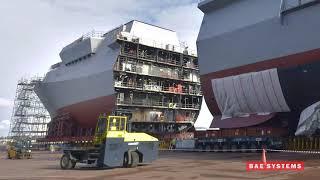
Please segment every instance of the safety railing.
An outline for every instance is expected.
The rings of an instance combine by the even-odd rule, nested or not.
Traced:
[[[132,83],[128,83],[119,81],[115,81],[114,86],[116,87],[131,88],[135,89],[137,87]]]
[[[168,107],[168,103],[156,101],[146,100],[138,100],[134,99],[136,100],[122,100],[124,101],[120,100],[117,100],[117,104],[120,105],[139,106],[156,107],[168,108],[166,107]]]
[[[140,59],[148,61],[156,62],[162,64],[177,66],[180,66],[180,61],[178,61],[174,59],[169,58],[165,58],[158,56],[158,61],[156,61],[156,56],[151,54],[147,54],[140,52],[139,52],[137,57],[137,52],[134,50],[125,50],[123,47],[120,52],[121,55],[131,57]]]
[[[157,64],[162,64],[171,66],[187,68],[192,69],[199,70],[199,66],[196,64],[192,62],[184,62],[181,67],[181,65],[180,58],[178,61],[177,59],[168,57],[166,58],[160,56],[156,57],[155,55],[151,54],[142,53],[140,50],[137,57],[137,55],[136,50],[125,50],[125,48],[122,48],[121,51],[121,55],[126,56],[130,58],[131,57],[141,59],[145,61],[154,62]],[[126,57],[119,56],[120,59],[119,60],[123,62],[126,61]],[[130,59],[131,61],[134,59]]]
[[[120,54],[125,56],[134,57],[134,58],[137,57],[137,52],[134,50],[125,50],[123,47],[120,52]]]
[[[200,77],[198,76],[192,76],[192,77],[191,79],[189,75],[188,77],[186,76],[185,76],[181,79],[184,81],[191,82],[200,83]]]
[[[149,54],[143,51],[139,51],[138,56],[138,58],[147,59],[148,60],[155,61],[156,57],[154,54]]]
[[[190,90],[189,93],[191,95],[203,95],[202,91],[200,90]]]
[[[144,87],[143,90],[151,91],[155,91],[158,92],[162,91],[162,87],[157,85],[150,84],[146,84],[142,87]]]
[[[166,69],[167,71],[162,71],[161,72],[160,67],[153,66],[153,69],[152,67],[146,71],[143,71],[143,66],[135,65],[131,64],[131,66],[132,67],[128,68],[122,65],[116,66],[114,68],[115,71],[121,71],[134,73],[142,75],[146,75],[156,77],[158,77],[170,79],[179,80],[191,82],[199,82],[198,80],[192,81],[194,80],[186,79],[181,79],[182,73],[175,71],[177,70],[171,69],[168,72],[168,68]],[[124,69],[122,68],[125,67]]]
[[[119,100],[118,98],[117,103],[119,105],[139,105],[137,106],[141,105],[141,106],[146,104],[141,100],[131,100],[133,101],[129,100]]]
[[[188,63],[183,63],[183,66],[186,68],[195,69],[199,69],[199,66],[193,63],[187,62]]]
[[[187,109],[194,110],[194,109],[198,110],[200,109],[200,105],[198,104],[193,104],[175,103],[166,102],[147,100],[139,100],[135,99],[131,101],[132,100],[119,100],[118,98],[117,103],[117,105],[128,106],[137,106],[150,107],[161,108],[178,109]]]
[[[191,50],[189,48],[187,53],[186,52],[186,45],[183,45],[186,43],[180,42],[178,43],[181,45],[174,45],[163,42],[158,41],[151,39],[138,37],[127,33],[125,32],[119,32],[121,33],[117,34],[117,39],[121,40],[128,41],[141,44],[152,47],[160,49],[162,49],[175,52],[188,54],[188,55],[197,56],[197,52],[195,50]]]
[[[168,93],[186,95],[193,95],[200,96],[202,95],[202,91],[198,90],[194,90],[192,89],[188,91],[188,90],[181,87],[182,88],[169,87],[165,87],[157,85],[150,84],[144,85],[137,85],[134,83],[123,82],[119,81],[115,81],[114,84],[115,87],[120,88],[125,88],[132,89],[149,91],[156,92]]]
[[[183,88],[181,87],[179,88],[171,86],[172,87],[163,87],[162,91],[165,92],[169,93],[182,94],[187,94],[188,92],[183,90]]]
[[[103,37],[105,33],[104,31],[99,31],[93,30],[87,33],[82,36],[82,39],[93,38],[91,37],[99,38]]]
[[[182,121],[185,122],[195,122],[196,119],[191,117],[187,117]]]
[[[200,109],[200,104],[181,104],[181,108],[186,109]]]
[[[282,13],[296,8],[303,7],[309,4],[314,3],[319,3],[320,1],[318,0],[281,0],[280,9],[280,17]]]

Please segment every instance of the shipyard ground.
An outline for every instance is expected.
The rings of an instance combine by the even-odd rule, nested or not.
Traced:
[[[81,166],[77,165],[76,169],[72,170],[60,170],[59,163],[60,154],[48,152],[33,152],[34,158],[29,160],[7,160],[5,152],[1,152],[0,157],[0,179],[87,179],[130,180],[136,179],[143,180],[151,179],[170,180],[181,180],[179,179],[190,180],[223,179],[301,179],[319,179],[320,175],[320,156],[311,155],[286,153],[267,153],[268,160],[301,160],[305,162],[305,170],[301,172],[246,172],[245,162],[248,160],[260,160],[262,154],[258,153],[220,153],[198,152],[160,152],[160,159],[150,165],[146,165],[131,169],[122,168],[108,169],[99,169]]]

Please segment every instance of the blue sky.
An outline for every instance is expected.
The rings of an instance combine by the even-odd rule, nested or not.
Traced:
[[[7,135],[8,131],[15,92],[16,84],[19,79],[23,77],[31,77],[35,75],[43,76],[52,64],[60,61],[59,54],[60,50],[66,45],[81,36],[81,35],[94,29],[99,30],[106,31],[134,19],[143,21],[160,26],[171,29],[176,31],[182,41],[186,41],[191,48],[195,48],[195,44],[203,15],[201,11],[197,9],[198,0],[90,0],[31,0],[27,1],[15,0],[2,0],[0,6],[0,32],[1,36],[0,51],[1,55],[0,64],[0,80],[1,84],[0,93],[0,136]]]

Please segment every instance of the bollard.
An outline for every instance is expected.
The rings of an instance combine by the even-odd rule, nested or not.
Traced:
[[[265,165],[266,163],[266,150],[264,148],[262,151],[262,161]]]

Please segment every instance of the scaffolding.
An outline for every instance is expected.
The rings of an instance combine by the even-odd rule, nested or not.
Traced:
[[[50,116],[38,97],[34,91],[34,86],[35,88],[36,83],[40,82],[42,79],[38,77],[36,77],[29,79],[22,79],[18,81],[12,114],[11,118],[9,136],[14,139],[29,137],[33,142],[40,138],[44,138],[47,133],[47,125],[50,121]]]
[[[194,123],[199,112],[202,96],[198,60],[196,56],[187,52],[187,48],[185,51],[167,48],[162,48],[141,44],[140,40],[133,40],[118,38],[120,46],[120,52],[114,67],[114,85],[116,93],[116,100],[117,110],[125,111],[128,113],[122,113],[129,117],[129,121],[132,125],[130,130],[137,131],[141,131],[156,134],[166,133],[170,132],[175,133],[185,129],[189,129]]]

